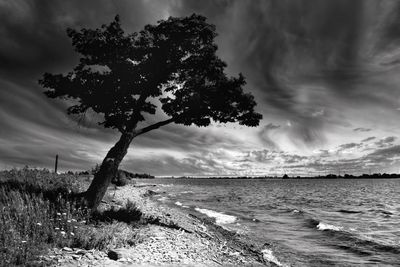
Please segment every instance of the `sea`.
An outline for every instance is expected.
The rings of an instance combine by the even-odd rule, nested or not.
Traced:
[[[250,239],[261,248],[265,259],[279,266],[400,266],[400,179],[231,179],[183,178],[179,179],[158,178],[140,181],[144,183],[161,185],[155,198],[161,203],[214,219],[215,223]]]

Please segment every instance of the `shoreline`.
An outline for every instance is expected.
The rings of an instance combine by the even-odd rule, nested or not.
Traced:
[[[108,252],[108,256],[113,255],[111,251],[118,254],[117,260],[110,259],[105,252],[99,252],[100,256],[94,261],[85,262],[69,257],[68,261],[57,266],[276,266],[263,258],[262,248],[258,247],[247,238],[226,229],[218,225],[210,218],[203,218],[189,210],[185,210],[158,202],[152,197],[160,194],[164,189],[161,185],[146,184],[140,182],[135,185],[131,184],[121,187],[110,186],[99,209],[107,210],[113,208],[121,208],[129,201],[135,204],[145,218],[152,218],[152,222],[138,228],[138,235],[141,240],[138,244],[129,247],[113,248]]]

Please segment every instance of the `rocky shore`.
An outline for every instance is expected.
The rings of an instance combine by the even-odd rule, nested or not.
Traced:
[[[250,241],[215,224],[210,220],[200,218],[194,214],[164,205],[153,200],[151,196],[157,194],[163,189],[155,185],[135,185],[129,184],[123,187],[110,187],[106,197],[100,208],[106,210],[111,208],[116,209],[121,208],[128,200],[134,203],[140,209],[144,217],[151,218],[151,222],[137,228],[137,236],[140,240],[131,246],[110,248],[106,251],[86,250],[70,248],[56,249],[51,250],[44,258],[53,262],[57,266],[192,266],[271,266],[269,262],[265,261],[261,252],[261,248],[252,245]]]

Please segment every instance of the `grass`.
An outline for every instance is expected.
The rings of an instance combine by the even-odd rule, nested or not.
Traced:
[[[127,203],[124,209],[103,211],[102,213],[90,214],[88,209],[80,205],[74,200],[81,184],[81,177],[74,175],[56,175],[45,169],[39,170],[26,168],[0,172],[0,262],[8,266],[19,265],[39,265],[38,256],[45,254],[49,248],[58,247],[73,247],[85,249],[95,249],[104,250],[111,247],[132,245],[140,240],[135,229],[136,223],[141,220],[142,214],[133,203]]]

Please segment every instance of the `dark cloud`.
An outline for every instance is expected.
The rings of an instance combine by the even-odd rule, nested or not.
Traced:
[[[346,143],[348,144],[343,144],[339,146],[339,150],[344,150],[348,149],[357,148],[361,147],[362,145],[358,143]]]
[[[361,127],[353,129],[353,131],[358,132],[368,132],[372,130],[370,128],[366,128]]]
[[[386,147],[392,145],[393,143],[397,138],[398,137],[392,136],[388,137],[378,140],[380,141],[375,142],[375,145],[379,147],[380,148]]]
[[[377,138],[375,137],[369,137],[364,139],[360,142],[368,142],[373,140]]]
[[[350,142],[337,148],[359,150],[366,146],[361,144],[377,139],[368,149],[392,147],[397,139],[393,137],[382,138],[383,133],[373,132],[383,125],[386,135],[394,135],[393,123],[398,117],[397,111],[400,94],[398,88],[398,55],[400,4],[395,1],[355,0],[294,0],[215,1],[181,0],[166,0],[110,1],[106,0],[72,1],[51,0],[35,1],[0,1],[0,4],[0,136],[0,162],[8,166],[30,164],[51,167],[54,155],[59,152],[64,168],[85,169],[99,162],[118,137],[116,131],[106,130],[96,124],[99,116],[89,113],[84,117],[66,117],[65,110],[69,103],[46,99],[37,83],[43,72],[61,73],[74,67],[78,59],[65,32],[66,28],[97,27],[112,20],[116,14],[120,14],[123,27],[129,32],[140,30],[146,24],[155,22],[170,15],[181,16],[196,12],[204,15],[217,26],[219,54],[228,64],[227,73],[234,75],[243,71],[248,83],[246,89],[254,94],[258,103],[257,108],[267,120],[276,122],[254,130],[255,134],[245,144],[232,128],[202,129],[172,125],[140,137],[133,142],[132,151],[171,151],[170,154],[153,154],[154,158],[136,157],[126,161],[124,166],[142,172],[154,172],[158,174],[201,173],[216,173],[242,171],[253,167],[252,162],[295,165],[299,162],[310,168],[314,168],[301,153],[293,154],[282,151],[291,141],[298,149],[329,147],[329,141],[341,135],[340,130],[355,128],[354,132],[369,132],[375,136],[362,140],[360,144]],[[249,150],[243,146],[254,146],[240,165],[234,167],[227,163],[239,161],[235,156],[224,156],[215,152],[217,148],[240,152]],[[343,166],[364,167],[362,160],[372,160],[376,155],[356,160],[344,159],[338,163]],[[319,158],[313,164],[332,164],[329,168],[334,169],[334,162],[326,162],[334,153],[320,149]],[[381,122],[372,129],[363,126]],[[260,144],[269,150],[253,149]],[[353,121],[362,119],[354,126]]]

